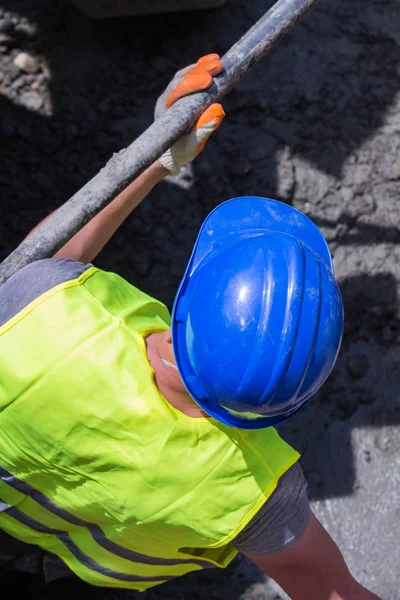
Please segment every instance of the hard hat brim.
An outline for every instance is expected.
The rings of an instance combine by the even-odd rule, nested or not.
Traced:
[[[323,259],[333,273],[333,264],[327,243],[317,226],[305,215],[298,210],[286,204],[272,199],[255,196],[245,196],[228,200],[214,209],[205,220],[200,231],[190,260],[183,279],[188,276],[218,243],[227,240],[230,234],[244,233],[253,230],[269,230],[293,235]]]

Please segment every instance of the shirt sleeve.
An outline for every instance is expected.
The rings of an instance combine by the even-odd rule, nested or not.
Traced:
[[[0,327],[38,297],[59,284],[76,278],[93,265],[78,262],[71,259],[46,259],[37,261],[26,266],[18,271],[3,284],[0,287]]]
[[[300,466],[297,462],[280,478],[277,488],[250,522],[240,533],[233,542],[236,549],[243,554],[257,556],[279,552],[291,546],[304,535],[310,518],[310,509],[307,494],[307,484]]]

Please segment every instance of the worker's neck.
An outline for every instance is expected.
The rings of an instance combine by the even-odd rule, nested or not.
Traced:
[[[178,371],[164,363],[162,360],[175,364],[171,341],[171,336],[169,331],[165,331],[152,334],[145,339],[148,358],[155,374],[155,382],[161,393],[172,406],[188,416],[196,418],[208,416],[192,399],[184,386]]]

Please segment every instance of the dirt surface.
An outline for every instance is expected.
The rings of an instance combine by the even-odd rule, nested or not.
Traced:
[[[200,225],[207,213],[221,201],[239,195],[255,194],[281,199],[306,212],[322,228],[329,241],[345,303],[346,329],[342,352],[335,371],[318,396],[301,414],[281,428],[283,433],[302,453],[313,507],[340,544],[355,574],[386,600],[398,600],[399,530],[400,390],[400,240],[399,221],[400,163],[400,8],[396,0],[322,0],[290,34],[224,101],[228,118],[182,181],[165,181],[133,215],[98,260],[98,266],[116,271],[139,287],[171,304]],[[91,21],[69,5],[51,0],[2,0],[0,7],[0,259],[5,257],[37,222],[62,203],[102,167],[112,153],[125,146],[151,123],[155,99],[176,70],[210,51],[225,52],[273,2],[269,0],[230,0],[221,10],[101,22]],[[226,571],[190,576],[145,594],[93,589],[79,582],[45,585],[39,578],[10,576],[7,582],[33,600],[64,598],[117,600],[202,599],[274,600],[286,597],[245,560],[238,560]],[[22,51],[32,58],[17,58]]]

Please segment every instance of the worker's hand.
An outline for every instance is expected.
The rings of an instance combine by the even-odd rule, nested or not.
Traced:
[[[204,90],[211,86],[214,76],[221,72],[223,67],[218,54],[210,54],[199,59],[197,63],[178,72],[157,102],[155,112],[156,119],[163,115],[178,99],[190,94]],[[203,149],[208,139],[221,123],[225,115],[221,104],[212,104],[202,115],[191,132],[183,137],[171,148],[160,157],[159,162],[173,175],[177,175],[182,166],[192,161]]]

